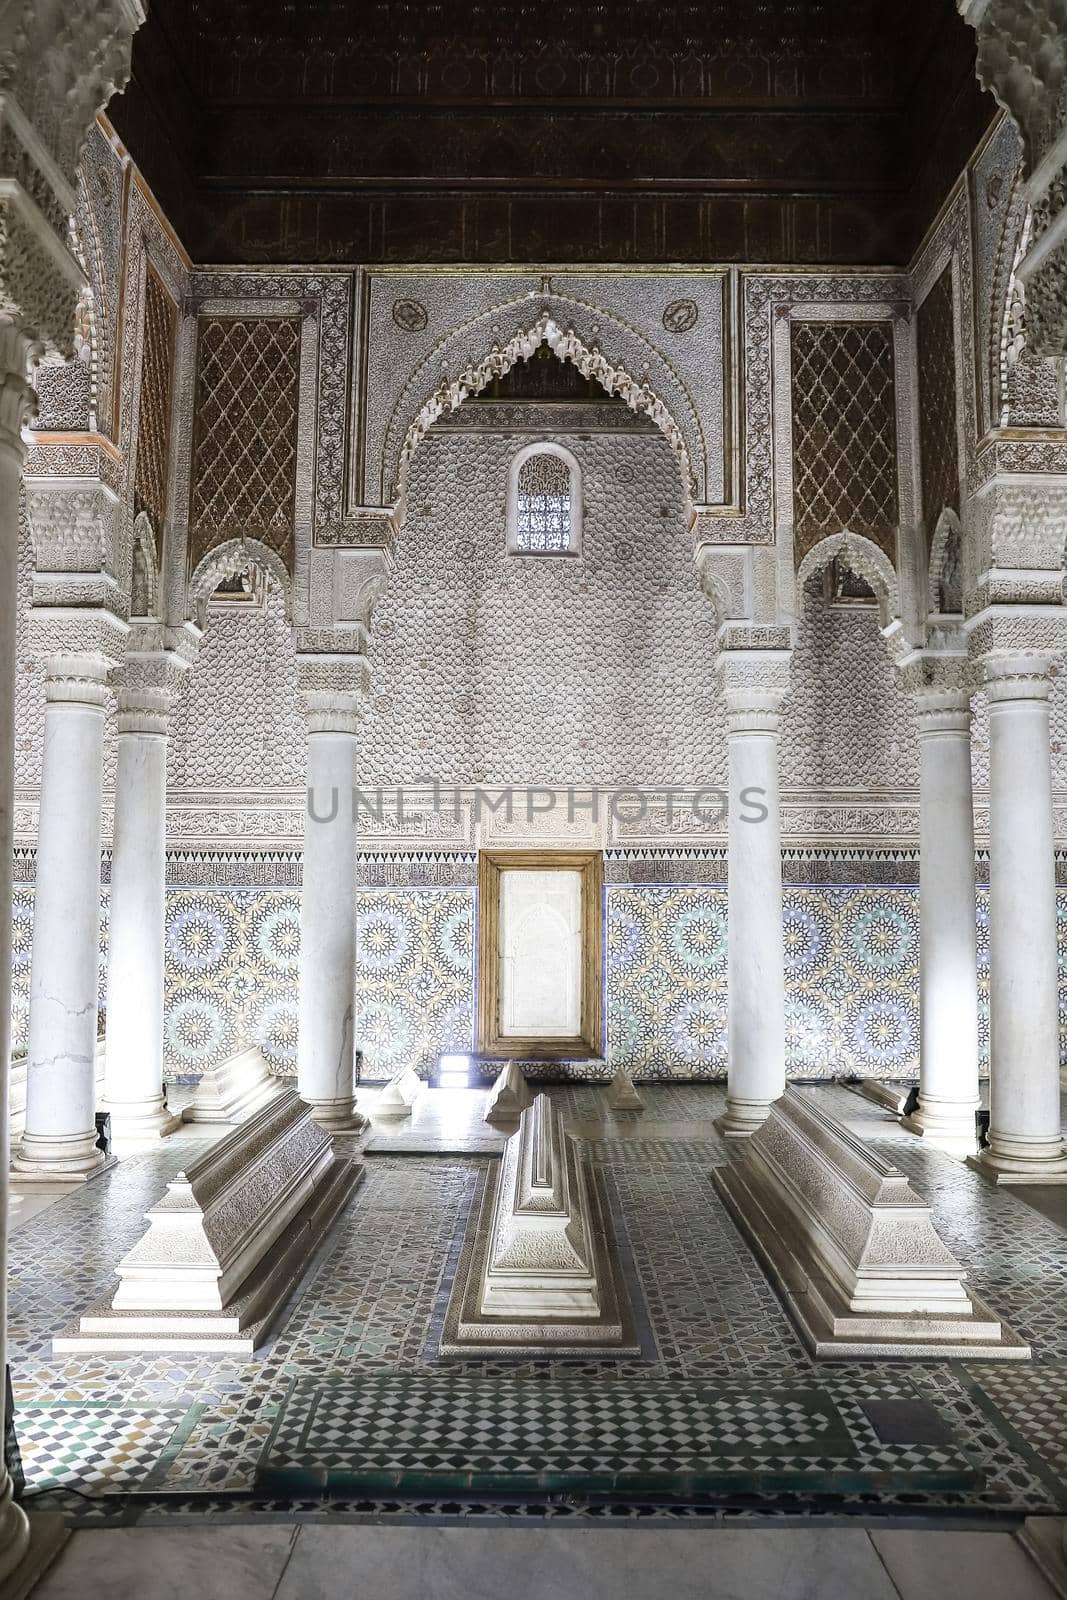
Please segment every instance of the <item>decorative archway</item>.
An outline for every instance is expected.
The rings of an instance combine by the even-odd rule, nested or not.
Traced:
[[[697,491],[692,453],[686,431],[651,381],[634,377],[620,361],[609,359],[597,343],[585,343],[572,325],[566,326],[545,306],[536,320],[503,343],[494,338],[482,359],[468,362],[456,377],[444,376],[425,399],[411,401],[412,390],[426,394],[425,384],[446,345],[502,313],[487,313],[455,331],[424,362],[405,387],[386,431],[383,471],[396,502],[395,515],[403,523],[408,479],[412,459],[428,431],[439,418],[456,411],[468,397],[481,393],[492,383],[546,344],[558,359],[574,364],[583,375],[598,382],[608,395],[617,395],[634,412],[650,419],[667,441],[680,467],[686,503],[691,506]],[[660,354],[631,330],[624,330],[632,344],[640,343],[647,370],[656,365],[682,395],[686,390]],[[689,433],[702,442],[703,436],[695,408],[686,394]]]
[[[148,513],[142,510],[135,519],[133,525],[130,606],[131,617],[159,618],[160,580],[155,531]]]
[[[928,604],[931,613],[952,615],[962,611],[962,570],[960,574],[960,606],[945,611],[941,604],[941,589],[947,566],[954,559],[962,563],[963,547],[963,531],[959,517],[951,507],[945,507],[938,520],[931,545],[928,563]]]
[[[1007,207],[994,261],[990,294],[986,361],[990,394],[990,420],[993,426],[1008,427],[1011,422],[1010,369],[1023,349],[1023,322],[1025,291],[1017,271],[1029,248],[1033,224],[1033,212],[1027,201],[1022,183],[1017,180]]]
[[[880,626],[884,633],[899,616],[899,593],[896,573],[886,554],[869,538],[847,530],[824,538],[814,545],[803,559],[796,574],[796,588],[798,597],[802,596],[806,585],[810,579],[823,571],[839,558],[872,587],[878,602]]]
[[[241,538],[228,541],[209,551],[201,560],[190,579],[188,590],[188,614],[202,629],[206,627],[208,603],[220,582],[239,573],[252,564],[259,565],[279,587],[283,595],[286,619],[292,622],[292,580],[281,558],[263,542],[250,538]]]

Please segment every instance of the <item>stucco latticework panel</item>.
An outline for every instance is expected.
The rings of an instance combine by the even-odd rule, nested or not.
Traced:
[[[177,309],[155,271],[149,266],[146,273],[142,363],[135,473],[135,513],[145,510],[149,513],[157,530],[161,530],[165,516],[169,460],[170,416]]]
[[[921,460],[922,514],[929,548],[939,515],[947,507],[959,513],[959,462],[952,275],[950,267],[944,268],[917,313],[919,423]]]
[[[190,571],[215,545],[234,537],[254,537],[271,547],[293,571],[301,326],[298,317],[204,317],[199,329],[189,548]]]
[[[893,559],[895,554],[895,531],[899,518],[893,334],[891,322],[838,322],[796,321],[791,328],[795,560],[797,565],[822,537],[848,530],[866,535]]]

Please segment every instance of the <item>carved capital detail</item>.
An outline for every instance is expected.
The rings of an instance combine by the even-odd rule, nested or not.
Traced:
[[[193,652],[167,649],[167,636],[175,631],[154,623],[135,625],[130,631],[128,653],[114,676],[117,695],[117,729],[119,733],[150,733],[164,735],[168,732],[170,715],[179,696],[193,659]]]
[[[307,639],[302,636],[297,661],[297,700],[309,733],[324,732],[356,733],[362,715],[370,679],[369,667],[365,656],[357,654],[307,652]]]
[[[358,640],[360,649],[364,646],[374,611],[385,589],[394,566],[394,554],[391,546],[338,546],[330,550],[315,551],[309,606],[310,629],[316,632],[337,632],[348,637],[340,649],[350,648],[354,638]]]
[[[108,673],[112,663],[106,656],[96,652],[71,652],[50,653],[44,660],[44,678],[46,704],[78,705],[101,711],[106,706],[108,694]]]
[[[716,666],[728,718],[729,734],[752,732],[778,732],[780,708],[790,686],[791,651],[785,649],[720,649]]]

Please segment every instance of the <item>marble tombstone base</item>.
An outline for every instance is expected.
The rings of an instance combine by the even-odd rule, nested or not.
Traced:
[[[561,1113],[543,1094],[522,1112],[518,1131],[508,1140],[498,1167],[491,1168],[480,1205],[472,1211],[441,1339],[440,1356],[593,1355],[640,1355],[608,1211],[595,1171],[584,1163],[579,1144],[564,1132]]]
[[[309,1107],[290,1089],[270,1101],[210,1148],[170,1184],[161,1200],[146,1213],[149,1230],[117,1266],[119,1286],[112,1299],[104,1298],[81,1318],[79,1326],[53,1339],[53,1351],[225,1350],[248,1355],[260,1345],[286,1304],[331,1225],[364,1175],[362,1167],[336,1157],[330,1135],[314,1121]]]
[[[789,1086],[760,1128],[747,1139],[733,1160],[712,1170],[715,1186],[758,1255],[814,1356],[827,1358],[886,1357],[1029,1358],[1032,1351],[965,1286],[966,1273],[937,1236],[927,1203],[911,1189],[905,1176],[797,1089]]]
[[[204,1072],[190,1103],[182,1111],[184,1121],[199,1123],[237,1124],[285,1092],[285,1084],[271,1072],[268,1064],[259,1047],[251,1046]]]
[[[624,1068],[620,1066],[615,1073],[609,1086],[608,1095],[608,1105],[612,1111],[622,1113],[639,1113],[645,1109],[644,1102],[636,1090],[632,1075]]]
[[[518,1062],[511,1059],[502,1069],[486,1097],[485,1122],[492,1124],[497,1123],[514,1124],[532,1103],[532,1096],[529,1086]]]
[[[375,1101],[371,1109],[371,1119],[398,1120],[409,1117],[424,1088],[422,1081],[413,1069],[407,1068],[390,1079]]]

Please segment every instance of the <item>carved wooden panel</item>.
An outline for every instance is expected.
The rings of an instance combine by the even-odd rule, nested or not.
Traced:
[[[291,573],[293,565],[301,324],[297,317],[202,317],[199,326],[189,547],[192,569],[214,546],[236,537],[256,538],[278,553]]]
[[[889,321],[851,322],[796,321],[792,326],[792,431],[795,557],[797,565],[822,538],[847,530],[866,535],[895,560],[895,532],[899,518],[893,327]]]
[[[177,317],[177,308],[156,272],[149,264],[146,276],[143,344],[135,467],[135,511],[148,511],[158,533],[165,517],[168,483],[172,388]]]
[[[952,281],[951,266],[946,266],[920,307],[917,316],[918,368],[918,396],[921,463],[922,514],[928,542],[932,539],[939,514],[947,506],[958,512],[960,474],[957,423],[957,398]]]

